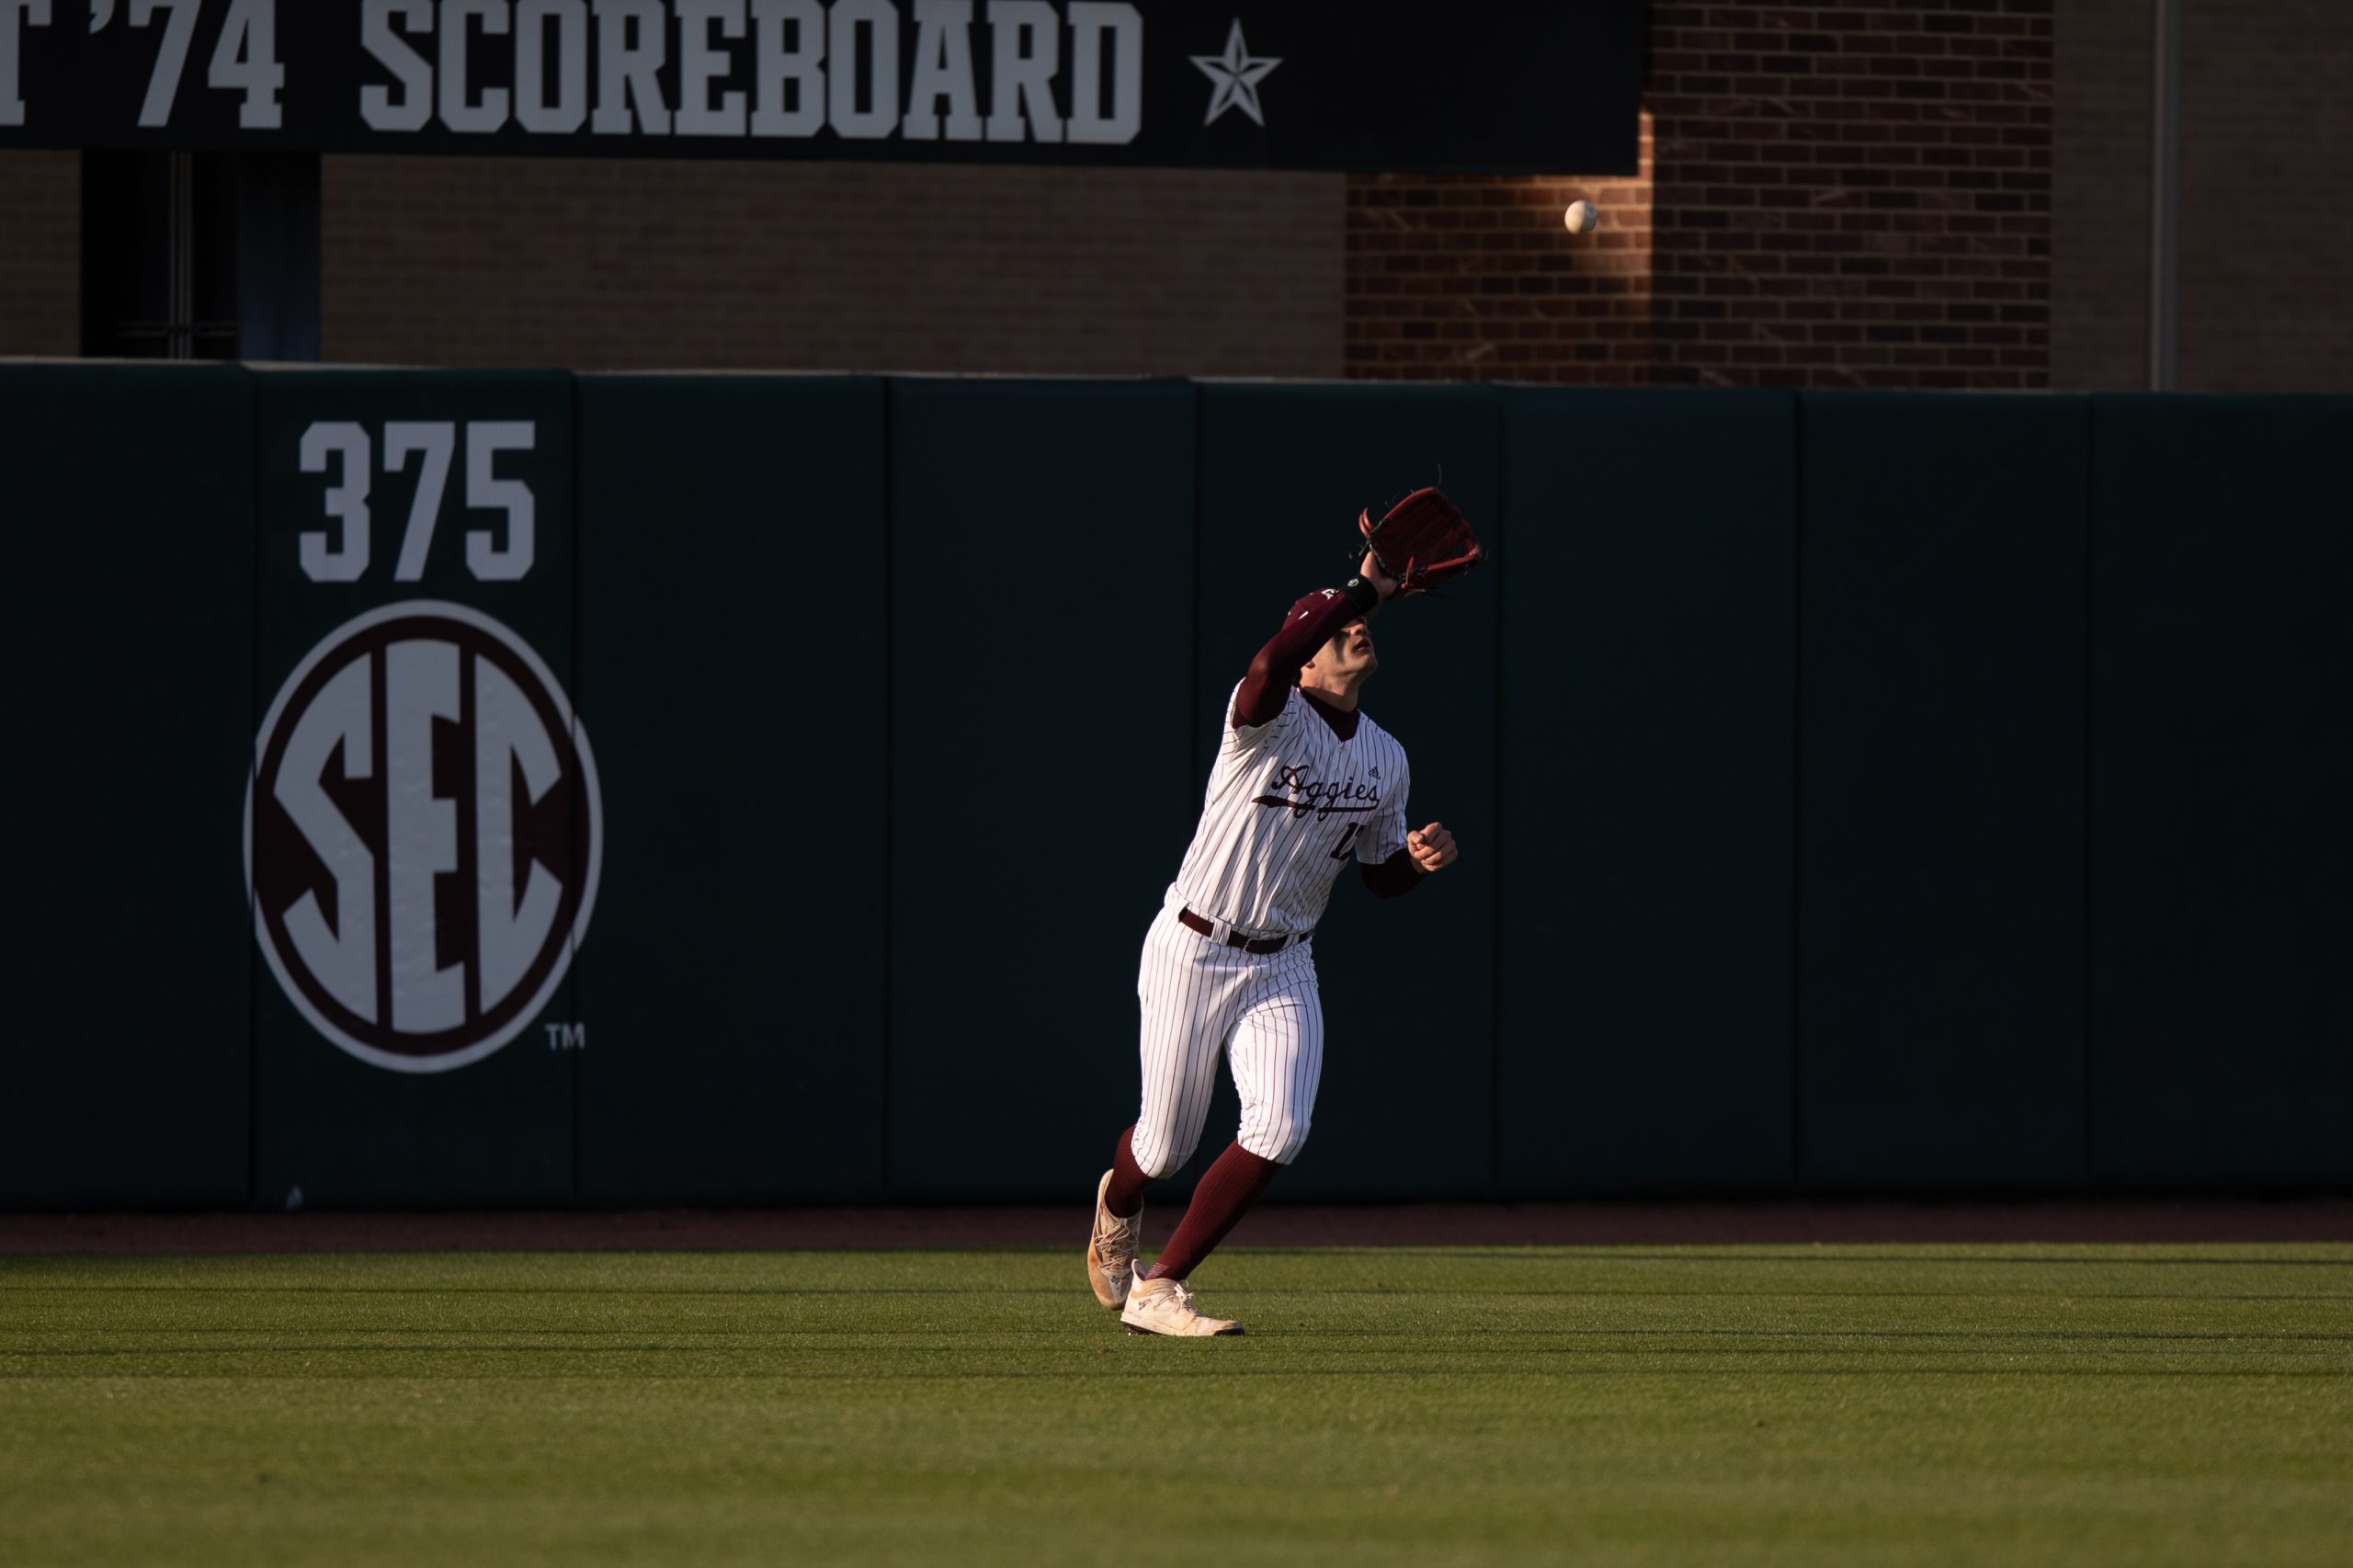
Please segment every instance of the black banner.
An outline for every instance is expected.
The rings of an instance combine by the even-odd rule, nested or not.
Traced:
[[[1637,156],[1639,0],[1368,1],[1349,6],[1242,0],[0,0],[0,146],[840,159],[1322,169],[1632,173]]]

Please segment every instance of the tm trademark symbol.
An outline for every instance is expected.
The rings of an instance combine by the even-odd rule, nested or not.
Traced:
[[[551,1023],[542,1024],[547,1035],[549,1050],[554,1051],[584,1049],[585,1044],[585,1027],[584,1023]]]

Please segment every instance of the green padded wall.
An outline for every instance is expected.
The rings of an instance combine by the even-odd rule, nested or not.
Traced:
[[[1183,382],[1083,383],[895,381],[891,387],[891,909],[889,1183],[893,1197],[1046,1198],[1082,1205],[1138,1104],[1136,971],[1141,941],[1187,839],[1199,796],[1185,723],[1191,676],[1194,388]]]
[[[305,660],[364,617],[402,606],[448,606],[494,622],[535,653],[558,687],[574,691],[572,378],[558,373],[304,371],[257,374],[255,443],[257,611],[253,697],[265,715]],[[543,1007],[525,1007],[518,1034],[483,1058],[441,1071],[400,1070],[363,1057],[332,1040],[266,967],[256,971],[256,1202],[263,1207],[534,1204],[567,1201],[574,1192],[574,1051],[549,1049],[543,1025],[575,1022],[574,976],[550,966],[561,982]],[[457,811],[457,842],[466,844],[481,800],[461,786],[472,714],[484,713],[480,685],[459,720],[431,719],[431,778],[401,783],[387,710],[397,705],[389,648],[373,660],[371,710],[382,767],[358,767],[345,753],[339,809],[379,866],[377,975],[409,976],[394,941],[423,926],[425,903],[406,904],[390,887],[405,853],[389,819],[392,794],[429,794],[426,809]],[[576,897],[590,882],[574,850],[581,769],[566,764],[546,801],[561,811],[531,857],[510,856],[518,902],[536,876]],[[409,961],[449,966],[493,989],[473,940],[473,887],[461,873],[432,878],[432,952]],[[281,855],[256,854],[261,893],[275,908],[299,910],[296,895],[342,896],[284,833]],[[484,787],[517,780],[517,801],[530,789],[519,760],[479,778]],[[367,548],[361,551],[350,518],[364,500]],[[536,984],[513,988],[518,1003],[537,996]],[[382,1018],[399,1028],[397,996]]]
[[[1499,1150],[1503,1190],[1515,1195],[1779,1189],[1790,1183],[1795,545],[1794,400],[1787,393],[1523,391],[1506,395],[1505,471],[1510,550],[1503,562]]]
[[[1495,768],[1498,568],[1470,572],[1440,600],[1408,600],[1383,610],[1375,631],[1382,666],[1365,690],[1361,707],[1404,745],[1412,766],[1411,823],[1445,822],[1462,846],[1459,863],[1399,900],[1377,901],[1344,871],[1313,943],[1326,1032],[1324,1068],[1313,1133],[1301,1157],[1273,1190],[1285,1196],[1377,1199],[1481,1195],[1494,1183],[1495,897],[1501,854]],[[1197,813],[1226,701],[1254,655],[1300,594],[1343,581],[1351,572],[1358,510],[1440,480],[1503,562],[1512,548],[1501,505],[1499,400],[1489,388],[1392,389],[1208,384],[1201,391],[1199,624],[1189,789],[1161,876],[1170,878]],[[1222,1078],[1195,1169],[1233,1138],[1237,1112],[1229,1080]]]
[[[2084,914],[2087,408],[2081,399],[1808,393],[1801,401],[1797,1170],[1808,1187],[2022,1187],[2073,1184],[2086,1176]]]
[[[0,507],[11,550],[7,631],[17,681],[16,798],[31,817],[18,838],[14,881],[29,901],[10,962],[20,1010],[8,1051],[6,1134],[0,1137],[0,1208],[242,1206],[248,1194],[250,934],[238,828],[252,754],[251,385],[233,369],[0,366]]]
[[[2353,1010],[2336,974],[2353,931],[2353,643],[2346,633],[2353,526],[2340,475],[2353,400],[1636,392],[1570,390],[0,366],[0,498],[22,554],[11,632],[48,787],[30,846],[35,1028],[14,1056],[0,1208],[1083,1199],[1136,1106],[1136,954],[1194,824],[1226,696],[1291,598],[1348,574],[1356,509],[1441,481],[1478,524],[1492,558],[1442,601],[1392,607],[1366,709],[1409,747],[1415,822],[1447,821],[1465,858],[1403,902],[1379,903],[1344,876],[1316,943],[1328,1046],[1314,1133],[1279,1199],[2342,1186],[2353,1180]],[[450,972],[483,1048],[447,1069],[401,1020]],[[543,942],[528,981],[497,945],[529,926],[534,877],[592,909],[581,940]],[[562,787],[540,793],[517,714],[483,672],[529,668]],[[446,630],[460,675],[445,711],[422,658]],[[1222,1083],[1193,1171],[1232,1136],[1234,1097]],[[295,720],[333,715],[290,775]]]
[[[2353,928],[2353,505],[2346,496],[2346,454],[2353,449],[2353,398],[2101,397],[2094,402],[2091,1175],[2104,1185],[2286,1186],[2353,1183],[2353,994],[2345,982]]]
[[[578,384],[580,495],[580,713],[607,744],[597,757],[610,829],[596,919],[580,956],[579,1190],[584,1203],[777,1202],[873,1199],[882,1192],[888,643],[883,382],[876,379],[585,377]]]

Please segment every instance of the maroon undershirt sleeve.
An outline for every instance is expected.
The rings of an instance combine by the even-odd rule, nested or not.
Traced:
[[[1325,642],[1356,619],[1370,613],[1380,602],[1378,588],[1360,578],[1352,578],[1344,588],[1325,590],[1319,603],[1289,612],[1281,628],[1257,653],[1234,699],[1230,722],[1237,729],[1268,722],[1281,712],[1289,688],[1296,684],[1299,670]]]
[[[1380,863],[1359,862],[1358,867],[1362,882],[1376,896],[1389,899],[1410,892],[1420,883],[1425,875],[1413,860],[1410,850],[1402,847],[1391,857]]]

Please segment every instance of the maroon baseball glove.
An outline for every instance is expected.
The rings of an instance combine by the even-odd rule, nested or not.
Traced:
[[[1436,487],[1424,487],[1405,495],[1375,522],[1369,507],[1359,515],[1359,528],[1383,573],[1398,581],[1400,593],[1426,591],[1472,567],[1481,558],[1481,547],[1463,514]]]

